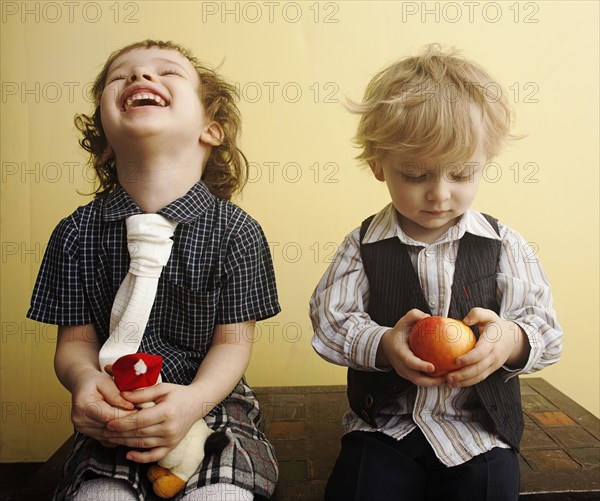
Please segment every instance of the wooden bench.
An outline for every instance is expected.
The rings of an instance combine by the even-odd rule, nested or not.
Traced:
[[[525,378],[520,380],[525,418],[525,429],[520,457],[521,465],[521,501],[534,501],[600,500],[600,420],[540,378]],[[275,446],[280,468],[280,478],[274,497],[274,501],[317,501],[322,499],[325,484],[339,451],[342,431],[341,419],[347,408],[345,386],[303,386],[299,387],[259,387],[254,389],[262,407],[264,431]],[[27,500],[47,499],[56,481],[58,472],[70,449],[70,438],[45,464],[32,478],[28,487]]]
[[[525,418],[525,428],[520,456],[521,468],[521,499],[528,501],[551,500],[600,499],[600,420],[540,378],[524,378],[520,380]],[[347,408],[345,386],[283,387],[257,388],[256,392],[263,410],[264,429],[275,447],[281,471],[275,497],[277,501],[321,500],[326,481],[339,451],[339,439],[341,435],[341,418]]]

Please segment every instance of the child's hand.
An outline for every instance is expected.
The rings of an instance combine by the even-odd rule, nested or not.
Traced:
[[[71,417],[75,430],[103,442],[103,431],[106,425],[110,420],[130,414],[134,408],[133,404],[123,398],[111,377],[97,370],[90,370],[81,374],[78,382],[72,392],[72,408]]]
[[[147,449],[143,451],[130,450],[127,454],[128,459],[136,462],[147,463],[160,460],[171,450],[176,447],[187,434],[193,424],[204,415],[201,404],[196,393],[187,386],[165,383],[161,383],[153,386],[129,392],[123,392],[123,396],[133,404],[140,404],[150,402],[156,402],[155,406],[141,409],[124,417],[109,421],[103,434],[103,439],[120,445],[138,449]],[[196,401],[196,405],[190,404]]]
[[[439,386],[445,383],[445,377],[432,377],[427,375],[435,371],[434,365],[415,356],[408,345],[408,339],[411,329],[417,321],[429,316],[429,315],[417,309],[413,309],[398,321],[394,328],[385,333],[381,339],[377,356],[377,365],[390,365],[401,376],[419,386]]]
[[[514,322],[501,319],[495,312],[482,308],[473,308],[463,321],[468,325],[479,325],[480,336],[474,349],[457,359],[457,363],[463,367],[447,375],[448,385],[452,387],[462,387],[471,386],[480,382],[505,364],[516,368],[521,367],[525,364],[529,353],[529,343],[527,337],[519,325]]]

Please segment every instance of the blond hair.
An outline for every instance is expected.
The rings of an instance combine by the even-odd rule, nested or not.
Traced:
[[[95,107],[93,115],[79,114],[75,116],[75,125],[84,137],[78,142],[90,155],[89,163],[95,171],[99,184],[94,193],[98,197],[108,194],[119,185],[116,167],[116,159],[109,146],[101,121],[100,103],[110,66],[122,54],[135,49],[157,48],[177,51],[189,60],[200,77],[200,96],[208,120],[218,121],[224,132],[224,137],[221,145],[213,147],[203,172],[202,179],[213,194],[221,198],[230,199],[233,193],[242,189],[248,177],[248,161],[236,144],[241,130],[241,117],[236,104],[237,92],[234,86],[226,82],[213,70],[206,67],[187,49],[171,41],[145,40],[124,47],[112,53],[108,58],[96,79],[90,93]]]
[[[355,141],[362,151],[358,157],[371,165],[389,153],[397,155],[406,162],[448,163],[465,161],[472,157],[481,139],[484,151],[488,159],[497,155],[510,134],[511,110],[502,87],[480,66],[463,58],[455,49],[444,53],[437,43],[426,46],[420,55],[399,60],[375,75],[367,86],[362,103],[351,102],[348,106],[351,112],[361,115]],[[480,117],[475,116],[474,112],[480,113]]]

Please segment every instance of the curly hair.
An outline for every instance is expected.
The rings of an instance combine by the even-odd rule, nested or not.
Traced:
[[[115,156],[110,149],[101,121],[100,103],[110,66],[121,55],[131,50],[157,48],[177,51],[189,60],[199,75],[201,84],[200,97],[208,119],[218,122],[224,131],[224,137],[221,145],[213,147],[203,172],[202,179],[212,194],[226,200],[244,187],[248,176],[248,161],[237,145],[238,138],[241,131],[241,118],[236,102],[238,95],[235,87],[225,81],[213,70],[206,67],[187,49],[173,42],[148,39],[128,45],[112,53],[109,57],[98,75],[90,92],[95,108],[93,115],[79,114],[75,116],[75,125],[82,135],[79,143],[90,155],[89,164],[95,171],[99,183],[94,192],[96,197],[105,196],[114,190],[119,184],[117,173]]]
[[[421,54],[399,60],[376,74],[367,86],[362,103],[349,102],[348,109],[361,116],[354,142],[362,149],[358,158],[369,164],[376,162],[388,153],[399,155],[407,161],[443,162],[466,161],[474,152],[480,139],[488,160],[498,154],[506,140],[521,138],[510,134],[511,110],[505,93],[499,83],[479,65],[462,57],[457,50],[443,51],[437,43],[425,47]],[[483,125],[483,136],[479,132],[479,124]],[[478,113],[481,119],[473,114]]]

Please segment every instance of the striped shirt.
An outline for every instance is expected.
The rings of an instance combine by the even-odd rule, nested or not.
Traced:
[[[460,239],[466,232],[482,237],[501,240],[502,248],[497,273],[497,292],[501,318],[514,321],[526,332],[531,348],[527,364],[520,370],[511,372],[511,376],[535,372],[559,360],[562,347],[562,331],[557,322],[548,280],[531,246],[515,231],[500,224],[500,237],[481,214],[473,210],[467,211],[459,222],[432,244],[418,242],[405,235],[398,223],[394,206],[390,204],[375,216],[365,235],[363,244],[398,237],[407,247],[425,297],[433,315],[447,316],[450,306],[452,282]],[[369,285],[361,259],[358,227],[346,237],[330,266],[316,288],[310,302],[310,313],[315,333],[312,344],[319,355],[333,363],[361,370],[379,370],[375,364],[379,341],[390,328],[378,325],[368,316]],[[458,389],[441,386],[429,388],[421,387],[398,398],[396,402],[381,411],[376,430],[350,410],[344,418],[344,431],[379,431],[400,440],[418,426],[427,438],[441,462],[448,466],[458,465],[495,447],[509,447],[485,425],[486,420],[473,387]]]

